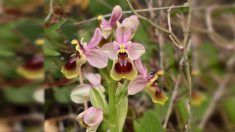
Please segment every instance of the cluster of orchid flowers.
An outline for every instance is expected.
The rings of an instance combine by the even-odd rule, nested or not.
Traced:
[[[64,74],[67,79],[72,79],[78,77],[81,73],[82,65],[88,62],[91,66],[99,69],[107,67],[108,61],[109,59],[113,61],[112,67],[110,73],[111,78],[116,81],[123,79],[131,80],[128,86],[128,95],[134,95],[146,89],[150,95],[153,102],[162,105],[166,102],[168,98],[157,84],[157,78],[165,73],[162,71],[148,73],[147,68],[141,63],[141,56],[145,53],[145,49],[143,45],[132,41],[133,38],[137,30],[139,23],[137,16],[133,15],[124,19],[121,23],[120,21],[122,17],[122,10],[120,6],[115,6],[113,9],[112,14],[109,20],[105,20],[102,16],[97,17],[101,24],[96,28],[92,39],[88,42],[84,42],[82,37],[80,43],[77,39],[72,40],[71,44],[75,45],[76,53],[72,54],[68,62],[62,66],[61,72]],[[101,77],[99,74],[89,73],[84,73],[84,77],[88,80],[89,84],[81,84],[72,90],[70,95],[73,102],[78,103],[85,103],[90,100],[89,95],[92,88],[98,89],[101,93],[104,93],[105,89],[101,84]],[[28,79],[44,79],[44,60],[42,55],[37,55],[17,69],[18,73],[19,73]],[[96,131],[103,119],[103,112],[101,108],[91,107],[78,115],[79,123],[89,131]],[[199,105],[206,98],[198,92],[192,92],[192,105]],[[35,97],[38,101],[43,103],[44,90],[41,88],[36,91]],[[101,46],[101,40],[109,41],[114,35],[116,39]],[[36,43],[42,44],[45,42],[40,40]]]
[[[147,88],[148,92],[149,92],[154,103],[164,104],[167,98],[160,88],[156,86],[156,81],[159,75],[163,75],[162,71],[156,73],[152,73],[148,74],[146,68],[142,64],[140,57],[145,53],[145,49],[143,45],[135,42],[131,41],[136,33],[139,23],[137,16],[133,15],[127,18],[120,22],[122,15],[122,10],[120,6],[115,6],[112,12],[111,18],[107,21],[101,16],[97,17],[100,22],[100,26],[96,29],[92,38],[88,43],[83,41],[83,38],[80,43],[76,40],[72,40],[71,44],[75,45],[76,53],[72,55],[68,62],[63,66],[61,71],[65,76],[66,78],[71,79],[77,77],[81,74],[81,66],[87,62],[92,66],[96,68],[105,68],[108,63],[108,59],[113,61],[112,67],[110,73],[111,78],[116,81],[123,79],[131,80],[128,87],[128,94],[133,95],[144,90],[142,89]],[[90,84],[80,84],[79,86],[72,90],[71,97],[72,101],[76,103],[84,103],[89,101],[89,97],[90,89],[93,88],[99,89],[100,91],[104,92],[104,88],[101,84],[101,77],[99,74],[89,73],[84,73],[85,78],[89,81]],[[94,107],[90,107],[78,116],[80,124],[87,128],[87,131],[96,130],[101,122],[103,117],[103,113],[101,109]],[[101,48],[99,45],[102,39],[108,40],[113,35],[115,36],[115,40],[111,42],[104,44]]]

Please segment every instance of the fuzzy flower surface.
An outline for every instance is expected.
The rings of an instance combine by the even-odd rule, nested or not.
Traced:
[[[113,60],[113,65],[110,74],[112,78],[113,79],[117,81],[118,81],[125,78],[129,80],[132,80],[136,78],[138,72],[137,72],[136,68],[133,63],[134,60],[139,59],[141,55],[145,53],[145,49],[143,45],[139,43],[133,42],[131,40],[134,35],[135,31],[137,30],[138,24],[134,25],[136,26],[131,26],[130,24],[126,24],[129,20],[130,18],[125,18],[122,23],[119,24],[117,28],[115,33],[116,37],[115,41],[106,44],[101,48],[104,52],[109,58],[109,59]]]
[[[98,28],[97,27],[92,38],[88,43],[81,40],[80,44],[77,40],[72,40],[72,44],[76,45],[76,53],[72,55],[68,62],[63,66],[61,71],[65,76],[66,78],[71,79],[76,77],[81,73],[79,73],[80,71],[79,70],[83,64],[87,62],[92,66],[96,68],[103,68],[107,66],[108,60],[107,56],[97,47],[102,38],[101,32],[102,31]]]
[[[103,111],[100,109],[95,107],[91,107],[89,108],[83,112],[78,115],[77,118],[81,126],[84,126],[82,127],[86,128],[86,132],[95,132],[99,126],[103,119]]]

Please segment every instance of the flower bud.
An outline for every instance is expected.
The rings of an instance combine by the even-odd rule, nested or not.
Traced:
[[[74,89],[72,91],[70,95],[72,101],[76,103],[84,103],[88,101],[89,101],[89,95],[91,86],[88,84],[83,84],[85,85],[80,85]]]
[[[77,117],[79,121],[80,125],[88,129],[86,130],[88,131],[96,131],[96,130],[101,122],[102,122],[103,118],[103,113],[101,109],[95,107],[91,107],[89,108],[83,112],[78,115]]]

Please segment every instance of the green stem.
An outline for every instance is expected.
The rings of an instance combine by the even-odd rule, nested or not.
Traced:
[[[116,84],[116,82],[112,81],[108,84],[109,87],[108,88],[109,104],[109,113],[110,119],[112,123],[112,124],[116,124],[111,128],[110,127],[110,131],[113,132],[117,131],[116,120],[117,120],[116,117],[116,113],[115,100]]]

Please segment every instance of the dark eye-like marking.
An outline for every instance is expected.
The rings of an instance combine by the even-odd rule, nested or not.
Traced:
[[[41,57],[36,57],[34,58],[33,58],[24,64],[23,67],[29,70],[36,70],[42,68],[43,68],[44,64],[43,58]]]
[[[65,69],[70,70],[72,70],[76,68],[76,60],[75,59],[71,59],[64,65]]]
[[[118,53],[118,61],[116,63],[114,67],[116,72],[120,74],[125,74],[129,73],[132,69],[132,67],[133,69],[132,64],[128,58],[128,56],[126,52],[122,52]]]

